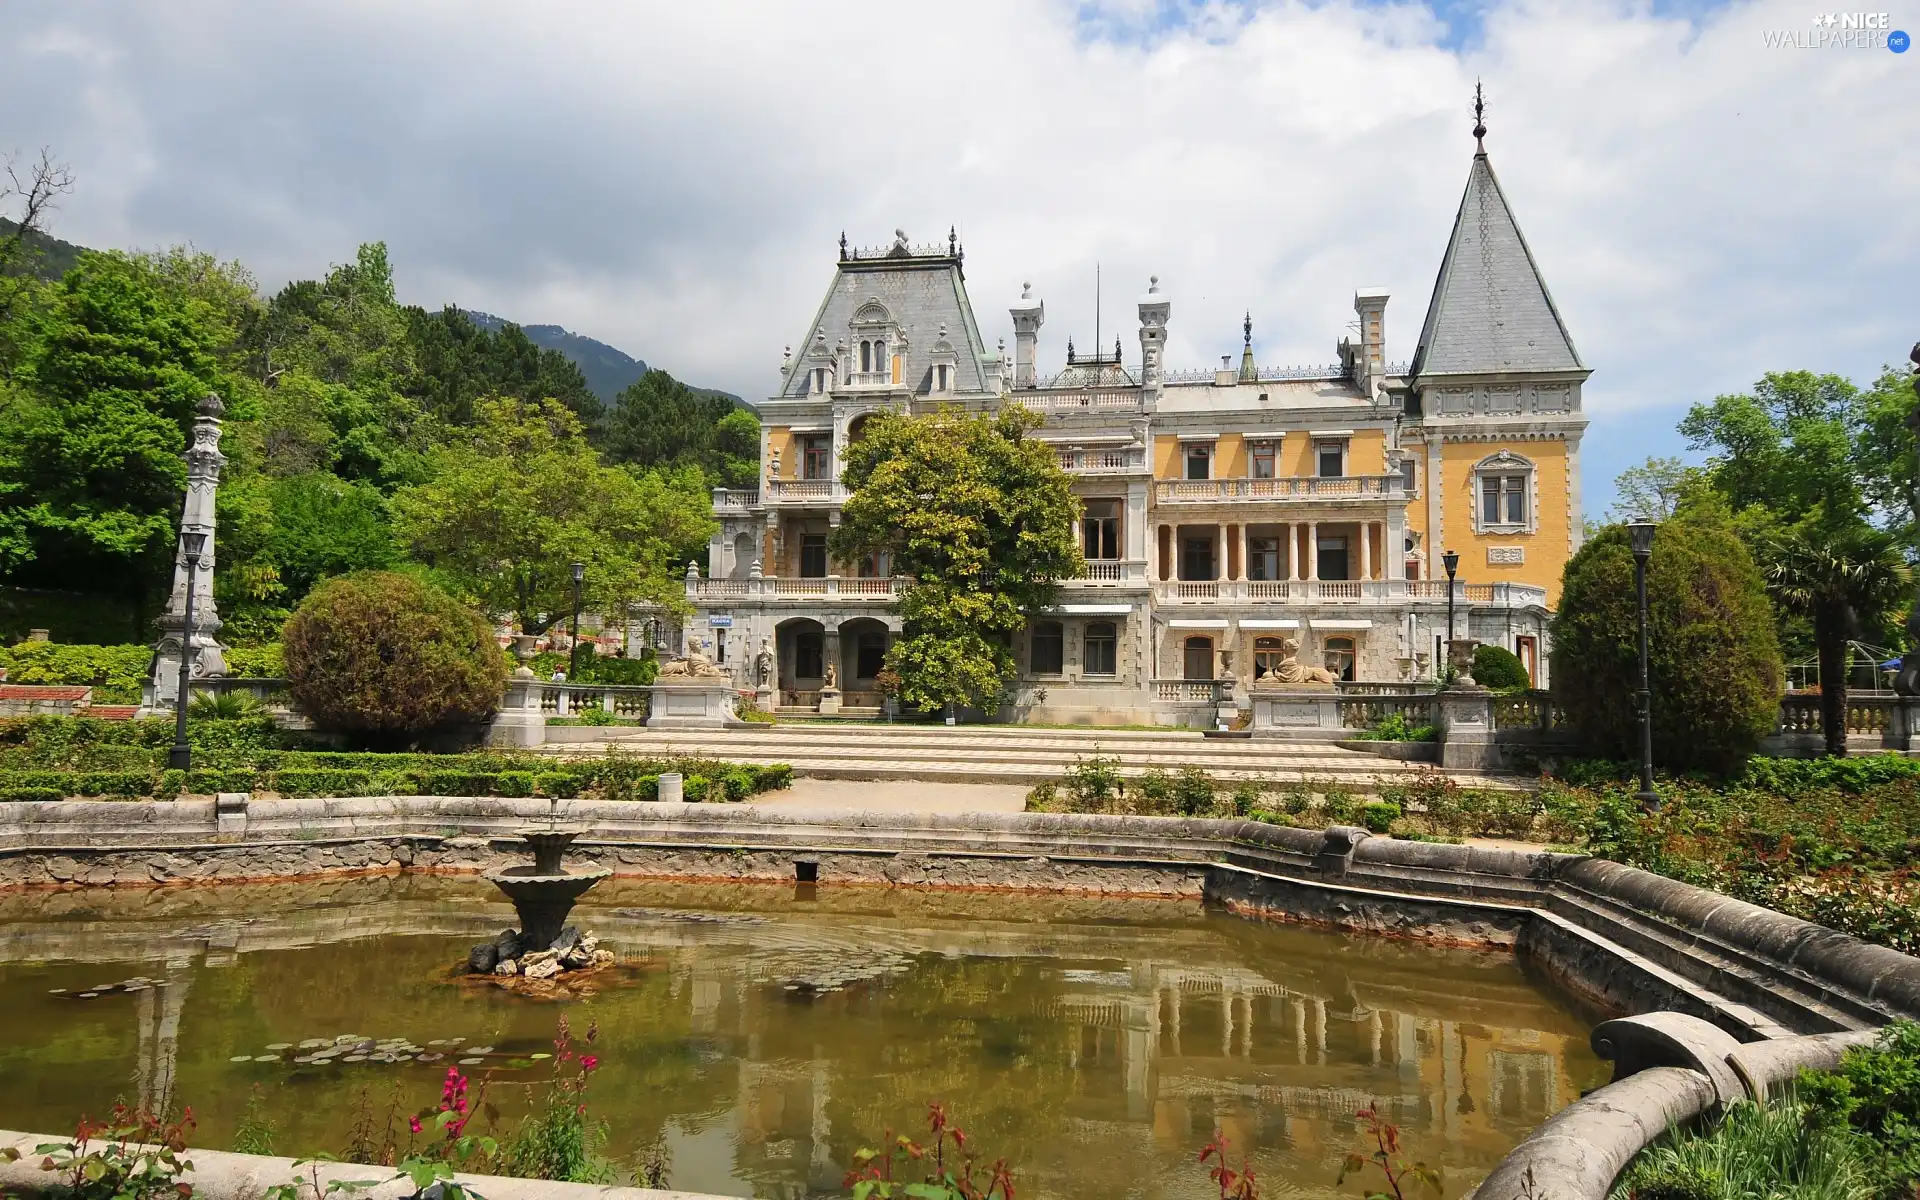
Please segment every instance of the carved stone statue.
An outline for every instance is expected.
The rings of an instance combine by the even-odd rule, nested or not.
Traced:
[[[836,665],[829,660],[825,667],[823,690],[838,690]]]
[[[657,675],[657,679],[728,679],[726,672],[712,661],[702,650],[701,643],[690,640],[685,656],[668,661],[662,665]]]
[[[774,652],[768,640],[763,639],[755,659],[755,681],[758,686],[769,686],[772,682],[776,669],[776,661]]]
[[[1296,638],[1283,635],[1280,640],[1281,660],[1253,685],[1255,690],[1310,686],[1332,686],[1336,680],[1326,669],[1300,664],[1297,659],[1299,643]]]

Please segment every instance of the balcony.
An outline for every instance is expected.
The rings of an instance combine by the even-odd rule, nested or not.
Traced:
[[[1156,504],[1187,504],[1257,501],[1405,501],[1405,478],[1396,474],[1386,475],[1323,477],[1254,478],[1160,481],[1156,483]]]
[[[1133,446],[1124,448],[1089,450],[1062,450],[1057,453],[1061,469],[1075,476],[1121,475],[1145,472],[1147,468],[1145,447]]]
[[[905,578],[825,577],[775,577],[740,579],[687,579],[687,599],[694,602],[787,601],[814,601],[891,603],[909,583]]]
[[[1141,407],[1141,391],[1136,388],[1082,388],[1067,390],[1033,390],[1017,389],[1011,393],[1008,402],[1039,413],[1058,414],[1081,412],[1138,412]]]
[[[1303,580],[1281,581],[1234,580],[1164,580],[1153,582],[1154,600],[1161,605],[1280,603],[1303,604],[1399,604],[1422,601],[1444,605],[1448,588],[1444,580]],[[1455,582],[1456,604],[1511,608],[1546,607],[1546,589],[1530,585],[1498,583],[1474,584]]]
[[[760,494],[759,489],[740,489],[714,488],[713,493],[713,508],[716,513],[737,513],[749,511],[759,506]]]
[[[767,481],[763,491],[766,504],[771,505],[839,504],[845,501],[847,493],[845,487],[836,479],[814,479],[788,480],[775,479]]]
[[[1069,587],[1078,584],[1095,585],[1130,585],[1144,587],[1148,581],[1147,563],[1143,560],[1086,560],[1082,573],[1073,580],[1065,581]]]

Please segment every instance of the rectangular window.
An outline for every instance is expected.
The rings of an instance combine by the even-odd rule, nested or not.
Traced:
[[[1274,537],[1255,537],[1248,540],[1247,578],[1256,581],[1275,581],[1279,579],[1280,546],[1279,539]]]
[[[1535,636],[1516,636],[1516,654],[1526,671],[1531,686],[1538,686],[1537,664],[1538,660],[1538,643]]]
[[[801,438],[803,480],[826,479],[831,477],[831,435],[809,435]]]
[[[1214,540],[1210,537],[1202,536],[1183,539],[1180,567],[1181,580],[1200,581],[1216,579]]]
[[[1276,459],[1276,448],[1272,442],[1262,441],[1253,443],[1250,460],[1250,477],[1256,479],[1275,479]]]
[[[1521,526],[1526,524],[1528,505],[1527,487],[1528,479],[1526,473],[1501,475],[1485,475],[1481,477],[1482,521],[1483,525],[1506,525]]]
[[[857,637],[855,678],[866,680],[875,678],[884,666],[886,639],[884,634],[876,632],[864,632]]]
[[[1093,500],[1086,503],[1083,519],[1083,556],[1089,560],[1115,560],[1119,558],[1118,535],[1120,522],[1118,501]]]
[[[935,390],[943,393],[949,390],[949,373],[951,369],[948,365],[942,364],[935,367]]]
[[[823,677],[823,634],[818,631],[805,631],[797,634],[795,640],[795,675],[797,679],[815,680]]]
[[[885,568],[886,564],[883,552],[874,551],[864,556],[859,560],[857,567],[857,575],[862,578],[884,578],[886,574]]]
[[[806,534],[802,539],[800,562],[800,576],[804,578],[825,578],[828,574],[827,536],[822,534]]]
[[[1061,674],[1064,669],[1064,639],[1062,623],[1054,621],[1045,621],[1034,624],[1031,635],[1031,673],[1045,675]]]
[[[1205,443],[1189,443],[1184,450],[1185,471],[1184,478],[1188,480],[1205,480],[1211,478],[1211,459],[1212,445]]]
[[[1324,478],[1338,478],[1345,476],[1345,465],[1346,443],[1342,441],[1323,441],[1316,444],[1316,458],[1317,476]]]
[[[1116,657],[1117,640],[1115,624],[1109,622],[1092,622],[1087,625],[1085,635],[1085,673],[1091,675],[1116,675]]]
[[[1416,491],[1417,481],[1417,468],[1415,460],[1409,456],[1401,460],[1399,467],[1405,490],[1410,495]]]
[[[1322,536],[1318,542],[1317,572],[1319,579],[1337,581],[1349,579],[1348,566],[1348,550],[1345,538],[1331,538]]]

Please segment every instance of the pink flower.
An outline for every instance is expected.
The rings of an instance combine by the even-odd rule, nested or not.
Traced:
[[[584,1055],[580,1061],[582,1072],[590,1072],[597,1068],[598,1060],[597,1056],[591,1055]]]
[[[422,1122],[418,1116],[413,1116],[409,1118],[409,1124],[410,1132],[414,1134],[418,1134],[422,1132]]]

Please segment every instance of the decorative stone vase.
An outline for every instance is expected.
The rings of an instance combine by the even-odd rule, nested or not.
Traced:
[[[1462,638],[1448,641],[1448,663],[1453,675],[1453,680],[1448,686],[1452,689],[1474,689],[1480,687],[1470,674],[1475,652],[1480,643],[1476,639]]]

